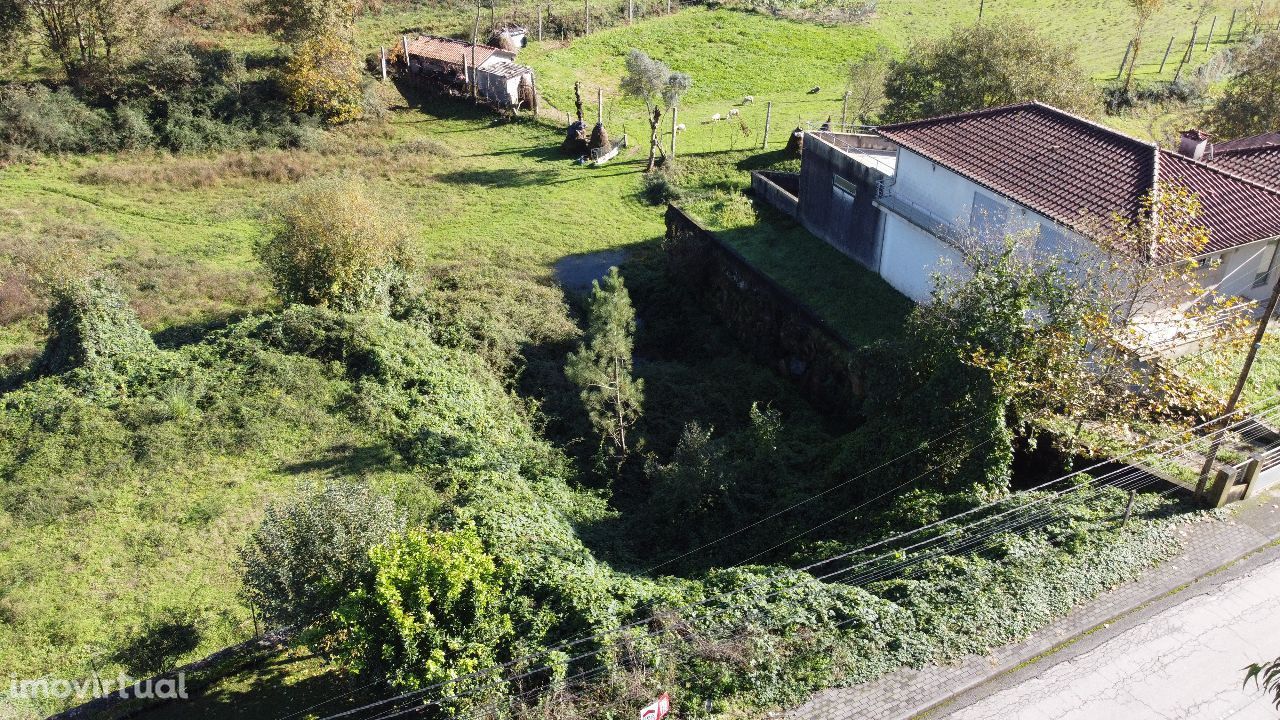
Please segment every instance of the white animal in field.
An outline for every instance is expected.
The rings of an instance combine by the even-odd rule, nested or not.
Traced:
[[[746,105],[747,104],[752,104],[754,101],[754,97],[751,95],[746,95],[743,99],[742,104]]]
[[[675,126],[675,131],[678,132],[682,132],[686,130],[686,127],[684,123],[680,123]]]
[[[740,113],[738,108],[731,108],[728,113],[729,117],[738,117]]]
[[[722,120],[722,116],[720,113],[716,113],[710,118],[714,122],[718,122]]]

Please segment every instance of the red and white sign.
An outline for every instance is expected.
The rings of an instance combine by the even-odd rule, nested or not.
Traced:
[[[670,707],[670,699],[668,693],[664,693],[651,704],[643,708],[640,712],[640,720],[661,720],[668,715]]]

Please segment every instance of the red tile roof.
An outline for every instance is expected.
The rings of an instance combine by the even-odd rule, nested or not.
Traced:
[[[1214,165],[1230,172],[1274,188],[1280,188],[1280,131],[1214,144],[1210,160]]]
[[[452,39],[430,36],[421,36],[408,42],[408,52],[411,57],[420,57],[460,66],[474,62],[477,66],[481,66],[496,53],[510,54],[496,47],[476,44],[473,61],[470,43]]]
[[[1249,242],[1280,235],[1280,192],[1185,157],[1049,106],[1033,102],[881,127],[880,134],[904,147],[1057,222],[1086,233],[1117,213],[1126,218],[1137,218],[1143,200],[1160,181],[1184,186],[1201,197],[1202,219],[1210,232],[1209,251],[1215,252]]]

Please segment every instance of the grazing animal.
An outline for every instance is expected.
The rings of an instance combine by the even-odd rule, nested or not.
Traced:
[[[716,113],[711,118],[713,122],[718,122],[722,120],[722,117],[720,113]]]
[[[746,95],[743,99],[742,104],[746,105],[747,104],[752,104],[754,101],[754,97],[751,95]]]
[[[684,123],[680,123],[676,125],[675,130],[677,132],[681,132],[685,131],[686,127]]]
[[[739,109],[733,108],[728,111],[728,117],[735,117],[739,116]]]
[[[820,86],[816,86],[814,87],[808,91],[808,94],[818,94],[821,90]]]

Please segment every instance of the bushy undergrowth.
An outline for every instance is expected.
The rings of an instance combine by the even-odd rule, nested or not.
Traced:
[[[896,667],[940,660],[1017,638],[1080,601],[1155,562],[1172,548],[1166,528],[1143,518],[1160,507],[1143,499],[1128,529],[1116,527],[1126,497],[1114,491],[1088,502],[1058,504],[1040,532],[1000,538],[981,554],[937,557],[906,577],[854,587],[760,566],[656,579],[602,560],[601,527],[668,551],[688,547],[678,527],[710,529],[725,516],[740,524],[813,489],[802,482],[824,447],[787,427],[787,415],[761,406],[722,432],[688,426],[671,460],[651,467],[656,492],[691,493],[691,501],[654,503],[643,517],[670,516],[672,523],[622,523],[604,494],[573,489],[578,477],[570,458],[541,436],[530,411],[477,349],[505,345],[488,340],[486,326],[444,332],[445,317],[434,323],[295,306],[273,315],[246,319],[178,351],[153,350],[111,376],[113,393],[85,393],[87,367],[29,382],[0,398],[0,472],[4,477],[0,521],[21,531],[19,543],[30,543],[39,529],[96,518],[198,456],[279,454],[302,439],[337,429],[371,448],[356,479],[392,469],[394,481],[377,484],[410,528],[368,554],[372,565],[313,594],[305,616],[321,616],[330,604],[339,633],[323,622],[303,638],[353,670],[411,687],[499,663],[530,672],[525,689],[605,665],[613,681],[580,689],[604,703],[617,701],[622,677],[633,690],[661,678],[684,704],[712,700],[719,709],[789,704],[824,685],[865,680]],[[63,670],[77,672],[90,639],[107,642],[119,667],[169,667],[228,636],[212,615],[244,613],[235,604],[176,602],[125,615],[132,631],[118,635],[48,624],[47,610],[22,590],[6,590],[0,600],[14,631],[0,636],[13,670],[30,669],[35,653],[19,633],[47,632],[40,641],[64,652]],[[945,511],[949,502],[972,508],[982,490],[937,486],[891,512]],[[164,495],[186,522],[208,525],[219,514],[178,493]],[[808,552],[848,548],[855,538],[833,526]],[[438,616],[431,630],[399,613],[406,609]],[[549,649],[567,639],[593,636],[570,653]],[[2,577],[14,579],[30,569],[0,563]],[[660,619],[639,628],[621,628],[652,613]],[[926,514],[899,518],[904,527],[932,519]],[[332,514],[305,512],[299,528]],[[160,547],[144,546],[132,562],[141,563]],[[433,587],[432,600],[412,594],[416,587]],[[723,352],[707,348],[708,360],[725,363]],[[242,520],[231,538],[248,535]],[[676,364],[683,351],[661,361]]]

